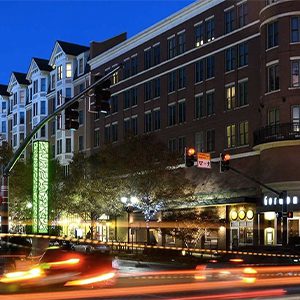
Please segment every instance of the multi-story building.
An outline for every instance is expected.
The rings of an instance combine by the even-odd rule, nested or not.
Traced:
[[[90,55],[91,72],[104,74],[106,70],[123,61],[124,67],[114,78],[111,114],[94,123],[104,122],[100,129],[100,144],[121,141],[129,134],[155,133],[168,144],[170,150],[183,153],[185,145],[195,146],[198,151],[211,153],[213,163],[217,161],[221,152],[231,153],[231,165],[246,174],[279,191],[287,190],[289,198],[281,199],[269,190],[233,172],[219,173],[219,164],[213,164],[212,170],[188,169],[188,175],[197,183],[196,194],[199,207],[214,205],[220,206],[220,217],[227,220],[226,230],[222,227],[211,234],[222,244],[229,246],[251,245],[255,243],[271,245],[282,244],[285,219],[280,216],[286,202],[293,214],[288,220],[288,238],[299,236],[300,217],[299,160],[297,156],[299,145],[299,49],[300,28],[299,1],[256,1],[206,0],[195,2],[182,10],[107,51],[98,55]]]
[[[7,110],[9,102],[9,94],[7,91],[8,86],[0,84],[0,129],[0,145],[2,145],[2,142],[6,142],[8,140],[7,133],[8,129],[7,120]]]
[[[26,130],[26,122],[25,117],[26,111],[25,107],[26,101],[26,95],[29,82],[26,78],[26,73],[12,72],[7,90],[10,95],[9,98],[9,103],[7,115],[8,121],[8,140],[14,151],[18,148],[24,139],[27,133]]]
[[[43,64],[43,68],[34,58],[27,76],[31,83],[21,74],[13,73],[7,90],[11,93],[8,117],[8,131],[15,149],[26,132],[23,123],[25,108],[23,91],[29,87],[28,99],[37,79],[41,94],[42,79],[46,77],[48,109],[50,113],[93,81],[96,74],[104,75],[121,61],[124,67],[112,76],[112,86],[111,113],[105,116],[94,113],[89,100],[81,101],[79,109],[80,125],[77,131],[64,130],[64,113],[48,125],[48,135],[53,155],[64,165],[68,164],[74,152],[83,151],[88,154],[96,151],[106,143],[119,143],[128,135],[154,133],[167,144],[170,150],[183,154],[185,146],[194,146],[198,151],[211,153],[212,169],[187,168],[187,174],[197,185],[195,206],[206,209],[212,206],[218,206],[220,219],[226,220],[226,225],[206,233],[206,242],[217,241],[219,247],[233,247],[256,244],[269,245],[282,245],[287,232],[288,242],[300,236],[300,194],[298,169],[300,165],[297,155],[300,144],[299,140],[300,106],[299,98],[300,24],[300,2],[295,0],[268,0],[264,1],[236,0],[202,0],[192,4],[129,39],[123,34],[101,43],[92,42],[90,48],[60,41],[56,42],[49,61],[50,69]],[[231,171],[219,173],[219,153],[231,153],[231,166],[264,184],[263,186]],[[42,119],[41,106],[45,96],[40,94],[37,98],[37,119]],[[268,186],[278,191],[287,191],[288,199],[282,199],[269,190]],[[139,231],[135,229],[132,239],[140,241]],[[293,212],[287,219],[281,215],[287,211]],[[156,236],[164,244],[165,238]],[[0,91],[2,97],[9,97],[5,93]],[[28,111],[34,108],[29,103]]]

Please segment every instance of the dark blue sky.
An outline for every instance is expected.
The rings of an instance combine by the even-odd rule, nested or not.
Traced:
[[[0,0],[0,83],[7,84],[12,71],[15,71],[27,73],[32,57],[36,57],[49,59],[56,40],[62,40],[89,46],[89,41],[100,41],[126,31],[130,37],[174,13],[193,2],[195,0],[137,0],[133,1],[121,0],[117,1],[113,0],[83,1],[46,1],[42,0],[38,1],[6,1]]]

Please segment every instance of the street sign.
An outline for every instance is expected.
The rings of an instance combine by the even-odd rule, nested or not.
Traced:
[[[198,152],[197,155],[197,167],[200,168],[204,168],[211,169],[211,160],[210,153],[204,153]]]

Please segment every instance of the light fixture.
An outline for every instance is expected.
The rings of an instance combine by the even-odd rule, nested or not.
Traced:
[[[238,216],[238,214],[236,210],[231,210],[230,215],[230,219],[234,221],[237,220]]]
[[[246,214],[244,210],[240,210],[238,214],[238,216],[240,220],[244,220],[246,216]]]
[[[247,211],[246,216],[248,220],[252,220],[254,216],[254,214],[253,209],[252,211],[251,209]]]

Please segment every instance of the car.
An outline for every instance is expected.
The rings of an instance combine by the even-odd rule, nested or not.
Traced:
[[[18,287],[19,289],[33,287],[54,286],[75,286],[100,287],[104,285],[110,285],[114,284],[117,275],[117,271],[113,266],[113,261],[112,256],[108,253],[97,252],[89,253],[85,253],[73,251],[58,247],[49,247],[44,253],[40,259],[38,264],[26,271],[18,272],[5,272],[0,279],[0,283],[6,285],[13,285]]]

